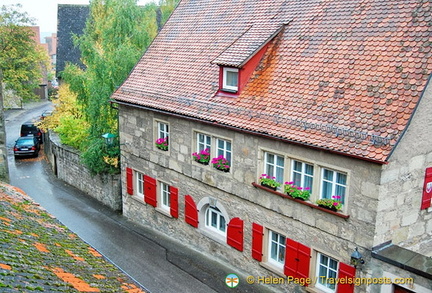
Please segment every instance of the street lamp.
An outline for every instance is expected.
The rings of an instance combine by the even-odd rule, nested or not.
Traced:
[[[357,247],[356,247],[354,252],[351,255],[351,259],[350,263],[355,267],[359,266],[360,264],[364,264],[365,262],[362,257],[361,253],[359,252]]]
[[[114,139],[116,136],[115,134],[107,133],[103,134],[102,136],[105,140],[107,146],[112,146],[114,141]]]

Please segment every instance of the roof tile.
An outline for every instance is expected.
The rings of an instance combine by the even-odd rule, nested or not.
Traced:
[[[307,2],[278,0],[270,1],[251,0],[246,2],[204,1],[182,1],[158,36],[129,77],[113,96],[117,101],[170,111],[243,129],[261,132],[292,141],[380,162],[387,160],[392,149],[408,123],[432,70],[430,47],[432,32],[429,4],[411,0],[340,1],[332,0],[325,1],[313,0]],[[266,53],[238,98],[224,98],[216,96],[219,72],[218,65],[240,66],[288,20],[290,21],[269,44]]]

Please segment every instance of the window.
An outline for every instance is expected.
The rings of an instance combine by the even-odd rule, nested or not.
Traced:
[[[228,164],[231,168],[232,150],[232,145],[231,141],[206,134],[200,133],[196,133],[196,152],[198,153],[203,150],[208,149],[210,154],[210,158],[215,158],[221,156],[228,160]]]
[[[285,236],[282,235],[271,230],[269,230],[268,239],[269,237],[268,262],[281,268],[283,268],[283,266],[285,262],[285,246],[286,240]]]
[[[205,216],[205,222],[206,228],[207,228],[220,234],[226,235],[226,222],[225,218],[221,212],[217,207],[208,206]]]
[[[275,177],[278,182],[282,184],[284,181],[284,157],[280,156],[266,152],[264,154],[264,173],[271,177]]]
[[[332,196],[340,196],[340,199],[343,205],[344,204],[346,189],[347,179],[347,175],[339,172],[323,168],[322,171],[322,183],[321,198],[332,198]]]
[[[210,151],[211,151],[211,136],[205,134],[199,133],[197,133],[197,152],[207,149]]]
[[[140,198],[144,198],[144,176],[143,174],[139,172],[135,172],[135,176],[136,180],[135,185],[136,183],[136,195],[142,197]]]
[[[221,155],[225,158],[230,162],[231,162],[231,142],[221,139],[218,138],[217,141],[217,151],[216,156],[220,156]]]
[[[306,163],[294,160],[292,162],[292,180],[294,183],[294,185],[305,188],[310,188],[309,192],[312,192],[313,180],[314,170],[314,166]]]
[[[223,90],[233,91],[236,92],[238,91],[238,69],[234,68],[230,68],[224,67],[223,70],[223,77],[222,86]]]
[[[317,270],[316,268],[317,275],[317,280],[316,287],[326,292],[335,292],[336,288],[336,283],[335,281],[337,277],[338,267],[338,261],[330,257],[320,253],[317,253]],[[333,281],[328,282],[329,277]]]
[[[156,148],[161,150],[164,151],[168,151],[169,149],[169,125],[165,123],[161,122],[157,122],[157,138],[155,142],[156,146]]]
[[[162,208],[168,211],[170,210],[170,186],[162,182],[160,182],[160,198],[161,208]]]
[[[161,138],[165,138],[169,137],[169,128],[168,124],[162,122],[158,122],[158,139]]]

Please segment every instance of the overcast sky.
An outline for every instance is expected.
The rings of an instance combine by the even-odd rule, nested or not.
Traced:
[[[89,4],[89,0],[1,0],[0,5],[8,5],[21,3],[22,7],[22,12],[26,12],[35,19],[36,25],[40,27],[40,33],[57,33],[57,4]],[[150,2],[154,2],[158,3],[158,0],[140,0],[137,2],[141,5]]]

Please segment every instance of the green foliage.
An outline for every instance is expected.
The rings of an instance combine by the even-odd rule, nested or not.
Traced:
[[[160,2],[160,6],[153,3],[138,7],[135,0],[92,0],[90,4],[90,14],[82,37],[74,36],[74,44],[80,48],[82,61],[87,69],[83,70],[74,65],[67,65],[62,75],[63,80],[69,84],[72,91],[77,94],[78,104],[82,106],[82,117],[88,126],[87,135],[80,146],[83,161],[94,174],[119,171],[118,164],[119,149],[118,145],[107,148],[101,138],[102,134],[109,132],[118,135],[118,111],[110,107],[109,99],[114,91],[126,78],[156,35],[162,21],[166,21],[173,10],[178,0],[165,0]],[[80,136],[72,131],[72,120],[66,118],[60,120],[59,130],[66,136],[70,135],[71,139],[62,136],[62,141],[77,144]]]
[[[0,83],[4,83],[5,89],[14,91],[19,96],[26,100],[36,97],[32,90],[39,86],[43,68],[48,68],[49,64],[49,58],[45,51],[34,41],[34,34],[29,27],[33,24],[33,20],[24,12],[20,12],[21,4],[7,6],[3,5],[0,9]]]
[[[60,124],[55,130],[59,135],[61,142],[75,148],[80,149],[83,141],[83,137],[86,137],[87,129],[87,124],[85,120],[74,117],[72,115],[68,115],[60,118]]]
[[[160,4],[160,11],[161,15],[160,24],[162,25],[166,22],[177,5],[179,1],[180,0],[161,0],[159,6]]]
[[[108,158],[114,158],[114,160],[118,162],[118,158],[120,154],[120,150],[117,143],[111,146],[107,146],[104,140],[100,136],[86,141],[84,146],[87,150],[82,154],[82,158],[93,174],[100,174],[102,173],[115,174],[119,172],[119,168],[118,163],[113,165]]]
[[[46,117],[38,126],[45,131],[52,129],[56,131],[59,135],[61,142],[76,148],[80,149],[83,141],[87,138],[87,133],[89,126],[82,113],[82,106],[77,101],[76,94],[70,90],[68,84],[64,83],[59,88],[59,98],[53,101],[55,108],[51,116]]]

